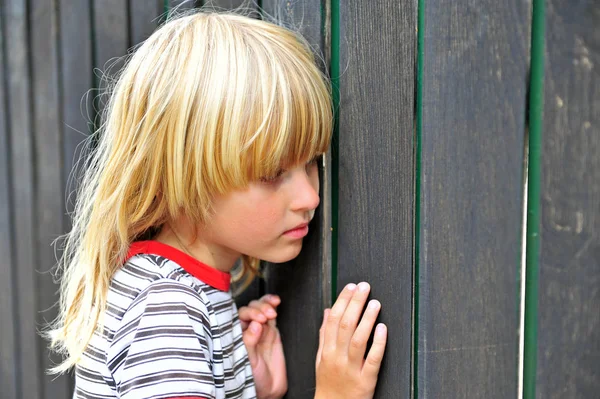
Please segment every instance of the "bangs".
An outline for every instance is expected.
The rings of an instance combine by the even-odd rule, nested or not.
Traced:
[[[223,170],[233,188],[245,187],[249,182],[276,174],[278,170],[304,163],[326,152],[329,148],[333,126],[333,112],[330,82],[316,65],[312,52],[304,39],[288,32],[277,31],[277,37],[269,37],[269,41],[246,41],[247,48],[246,57],[236,59],[238,73],[244,68],[242,83],[243,94],[240,106],[241,114],[236,118],[242,125],[229,128],[238,128],[239,141],[235,144],[226,139],[222,141]]]
[[[302,76],[298,71],[279,75],[281,80],[275,87],[275,98],[260,114],[262,123],[257,129],[248,131],[255,133],[246,141],[241,159],[247,172],[246,178],[251,181],[256,180],[261,177],[274,175],[279,169],[285,169],[304,163],[313,158],[326,152],[329,148],[332,129],[332,111],[329,88],[321,81],[315,81],[315,76]]]

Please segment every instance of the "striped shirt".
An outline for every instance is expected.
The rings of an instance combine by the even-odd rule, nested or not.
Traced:
[[[74,399],[105,399],[112,398],[137,399],[196,398],[217,399],[234,398],[247,399],[256,397],[255,387],[236,307],[230,291],[230,274],[212,268],[171,246],[155,241],[140,241],[132,245],[126,262],[115,274],[111,282],[107,300],[103,331],[96,331],[87,347],[81,362],[76,367]]]

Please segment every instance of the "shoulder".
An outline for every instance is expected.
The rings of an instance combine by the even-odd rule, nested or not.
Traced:
[[[127,392],[125,381],[136,381],[152,374],[154,383],[167,378],[156,370],[183,370],[203,382],[209,375],[212,362],[212,336],[211,315],[204,295],[183,281],[162,277],[151,281],[136,295],[124,313],[107,349],[106,365],[122,390]],[[166,379],[173,382],[178,380],[170,377]]]
[[[132,257],[116,271],[111,280],[107,300],[109,307],[109,317],[113,319],[111,324],[118,323],[126,311],[141,301],[148,300],[148,295],[154,293],[169,295],[188,295],[190,300],[195,299],[207,304],[208,298],[205,292],[205,284],[196,279],[184,270],[176,263],[166,258],[156,255],[140,254]]]

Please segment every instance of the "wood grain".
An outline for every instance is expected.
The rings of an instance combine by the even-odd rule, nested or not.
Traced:
[[[40,330],[57,316],[57,307],[53,306],[59,299],[57,294],[58,286],[54,282],[52,273],[56,263],[55,252],[51,245],[53,240],[63,233],[64,197],[62,138],[61,113],[59,78],[60,73],[58,59],[59,55],[58,42],[59,33],[57,9],[53,3],[43,0],[35,0],[30,3],[31,62],[33,99],[33,107],[31,116],[33,124],[35,180],[35,217],[34,221],[37,253],[35,284],[38,293],[37,300],[36,324]],[[72,395],[71,382],[68,376],[50,376],[45,373],[50,367],[61,360],[58,356],[48,353],[47,342],[40,339],[40,343],[42,378],[43,398],[66,398]]]
[[[146,0],[130,0],[130,19],[129,23],[130,27],[130,46],[134,46],[146,40],[154,31],[166,16],[164,8],[164,0],[154,0],[150,1]]]
[[[116,74],[124,65],[123,56],[127,54],[130,41],[129,32],[129,16],[127,2],[120,0],[93,0],[93,6],[92,10],[94,31],[93,53],[94,61],[94,83],[97,89],[94,93],[94,107],[96,112],[95,123],[96,128],[100,127],[102,113],[108,100],[106,92],[107,83],[113,81]]]
[[[514,398],[517,392],[517,367],[519,288],[523,194],[523,162],[529,43],[530,7],[527,1],[513,0],[500,3],[489,1],[474,3],[468,1],[425,3],[425,24],[423,53],[420,200],[419,294],[418,299],[417,398],[455,397],[482,398]]]
[[[5,40],[5,23],[0,13],[0,150],[0,187],[4,188],[0,192],[0,321],[0,366],[0,386],[3,387],[0,393],[0,399],[17,399],[18,366],[17,350],[16,309],[15,265],[14,246],[14,239],[12,231],[12,206],[11,199],[12,195],[10,158],[10,140],[8,102],[6,96],[8,92],[6,87],[5,54],[6,45]]]
[[[71,175],[74,166],[81,156],[82,142],[93,130],[93,115],[92,100],[94,92],[89,90],[93,87],[92,54],[92,47],[90,26],[91,14],[89,2],[77,2],[67,5],[64,1],[59,9],[60,15],[60,74],[61,102],[60,106],[57,110],[60,116],[60,128],[62,135],[63,192],[65,197],[63,216],[64,233],[71,229],[71,221],[66,212],[73,212],[76,198],[77,180]]]
[[[600,78],[598,70],[600,66],[600,3],[592,0],[573,1],[554,0],[547,2],[544,116],[541,194],[542,218],[539,284],[537,398],[597,398],[600,391],[600,242],[598,238],[600,231]]]
[[[15,368],[17,373],[17,392],[24,398],[41,398],[43,392],[41,366],[42,359],[40,341],[37,334],[36,317],[38,306],[37,275],[36,270],[37,260],[36,215],[34,211],[35,197],[35,183],[34,142],[31,117],[32,100],[29,49],[29,18],[25,0],[13,0],[4,4],[5,44],[6,54],[10,54],[6,61],[8,107],[10,139],[10,169],[12,173],[13,227],[11,231],[14,237],[14,269],[16,273],[16,292],[21,293],[17,298],[16,310],[17,317],[14,321],[17,333]]]
[[[340,3],[340,74],[339,151],[339,205],[337,288],[338,293],[347,283],[370,282],[371,296],[383,304],[379,320],[387,325],[389,338],[376,392],[376,398],[410,397],[411,385],[411,337],[414,190],[413,157],[416,21],[416,2],[377,1],[373,2],[348,1]]]

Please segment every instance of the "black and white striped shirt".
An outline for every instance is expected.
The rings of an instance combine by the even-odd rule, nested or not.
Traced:
[[[85,352],[83,359],[76,367],[75,398],[103,399],[112,398],[135,399],[199,398],[214,399],[236,398],[247,399],[256,397],[255,387],[235,303],[232,298],[230,288],[230,274],[212,268],[171,246],[155,241],[140,241],[132,245],[126,262],[115,274],[111,282],[102,332],[96,331]]]

